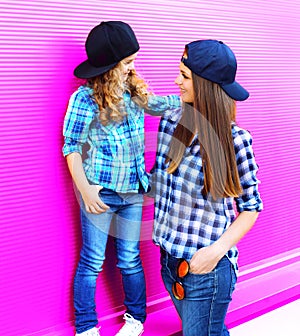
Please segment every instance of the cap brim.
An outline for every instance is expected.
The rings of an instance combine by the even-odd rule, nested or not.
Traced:
[[[222,89],[233,99],[237,101],[242,101],[246,100],[249,96],[249,92],[242,87],[239,83],[235,82],[233,82],[233,83],[225,85],[221,85]]]
[[[94,77],[102,74],[113,68],[114,66],[118,64],[118,62],[116,62],[107,66],[101,67],[96,67],[92,66],[87,60],[77,66],[74,71],[74,75],[79,78],[84,79],[86,79]]]

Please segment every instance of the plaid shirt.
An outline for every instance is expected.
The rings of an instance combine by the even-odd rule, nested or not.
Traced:
[[[151,178],[152,182],[150,196],[155,196],[155,219],[153,235],[154,242],[174,257],[190,260],[195,252],[202,247],[209,246],[219,238],[235,219],[234,198],[220,198],[214,201],[211,196],[203,196],[201,192],[204,181],[199,142],[196,137],[190,146],[186,150],[180,165],[173,174],[168,174],[166,170],[167,166],[165,162],[172,134],[181,116],[181,109],[166,112],[160,123],[158,137],[158,144],[156,162],[151,172]],[[235,200],[237,211],[262,211],[262,203],[257,186],[259,182],[256,177],[258,167],[255,161],[252,146],[252,138],[248,132],[233,124],[232,133],[238,168],[243,194]],[[235,247],[228,251],[227,256],[237,272],[237,259],[238,253],[237,248]]]
[[[138,192],[141,185],[145,191],[148,189],[148,176],[145,170],[144,153],[144,110],[133,102],[129,93],[124,93],[124,105],[127,115],[122,122],[118,123],[114,122],[110,123],[106,126],[101,125],[99,118],[99,110],[97,105],[92,96],[93,90],[85,86],[81,86],[71,96],[65,117],[63,130],[64,140],[63,152],[64,156],[74,152],[83,153],[83,145],[88,144],[89,146],[86,157],[83,162],[83,167],[85,171],[87,179],[93,184],[97,184],[115,191],[124,193],[131,192]],[[180,101],[179,96],[164,96],[166,97],[152,96],[149,99],[149,113],[153,115],[160,115],[167,109],[180,106]]]

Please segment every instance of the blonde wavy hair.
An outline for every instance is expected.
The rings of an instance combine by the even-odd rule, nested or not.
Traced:
[[[87,85],[93,89],[93,96],[99,108],[99,117],[101,124],[105,126],[111,122],[121,122],[126,115],[126,113],[123,102],[123,93],[128,90],[134,102],[136,102],[139,106],[143,107],[147,106],[148,100],[148,86],[144,80],[137,74],[135,70],[131,70],[128,75],[126,82],[123,81],[123,61],[120,61],[115,67],[103,74],[92,78],[87,81]]]

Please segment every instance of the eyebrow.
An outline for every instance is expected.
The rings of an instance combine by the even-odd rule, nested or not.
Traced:
[[[191,75],[184,70],[181,70],[180,68],[180,72],[188,77],[191,77]]]
[[[135,59],[137,58],[135,57],[131,57],[133,58],[129,58],[124,61],[129,62],[136,60]]]

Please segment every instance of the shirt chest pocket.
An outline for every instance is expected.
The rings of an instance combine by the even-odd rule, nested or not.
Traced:
[[[184,182],[182,182],[188,184],[190,188],[199,190],[203,188],[204,182],[204,178],[202,164],[202,160],[198,153],[195,156],[195,154],[191,152],[187,152],[185,156],[183,158],[177,169],[177,174],[181,177]]]
[[[100,143],[100,151],[103,156],[108,159],[109,158],[116,158],[118,154],[118,150],[117,146],[113,143],[112,143],[107,140],[102,140]]]
[[[116,158],[118,154],[118,148],[117,144],[115,140],[115,127],[112,125],[103,126],[98,124],[96,129],[95,127],[95,133],[93,138],[95,147],[97,148],[100,153],[100,155],[106,159],[111,159],[109,160]]]

